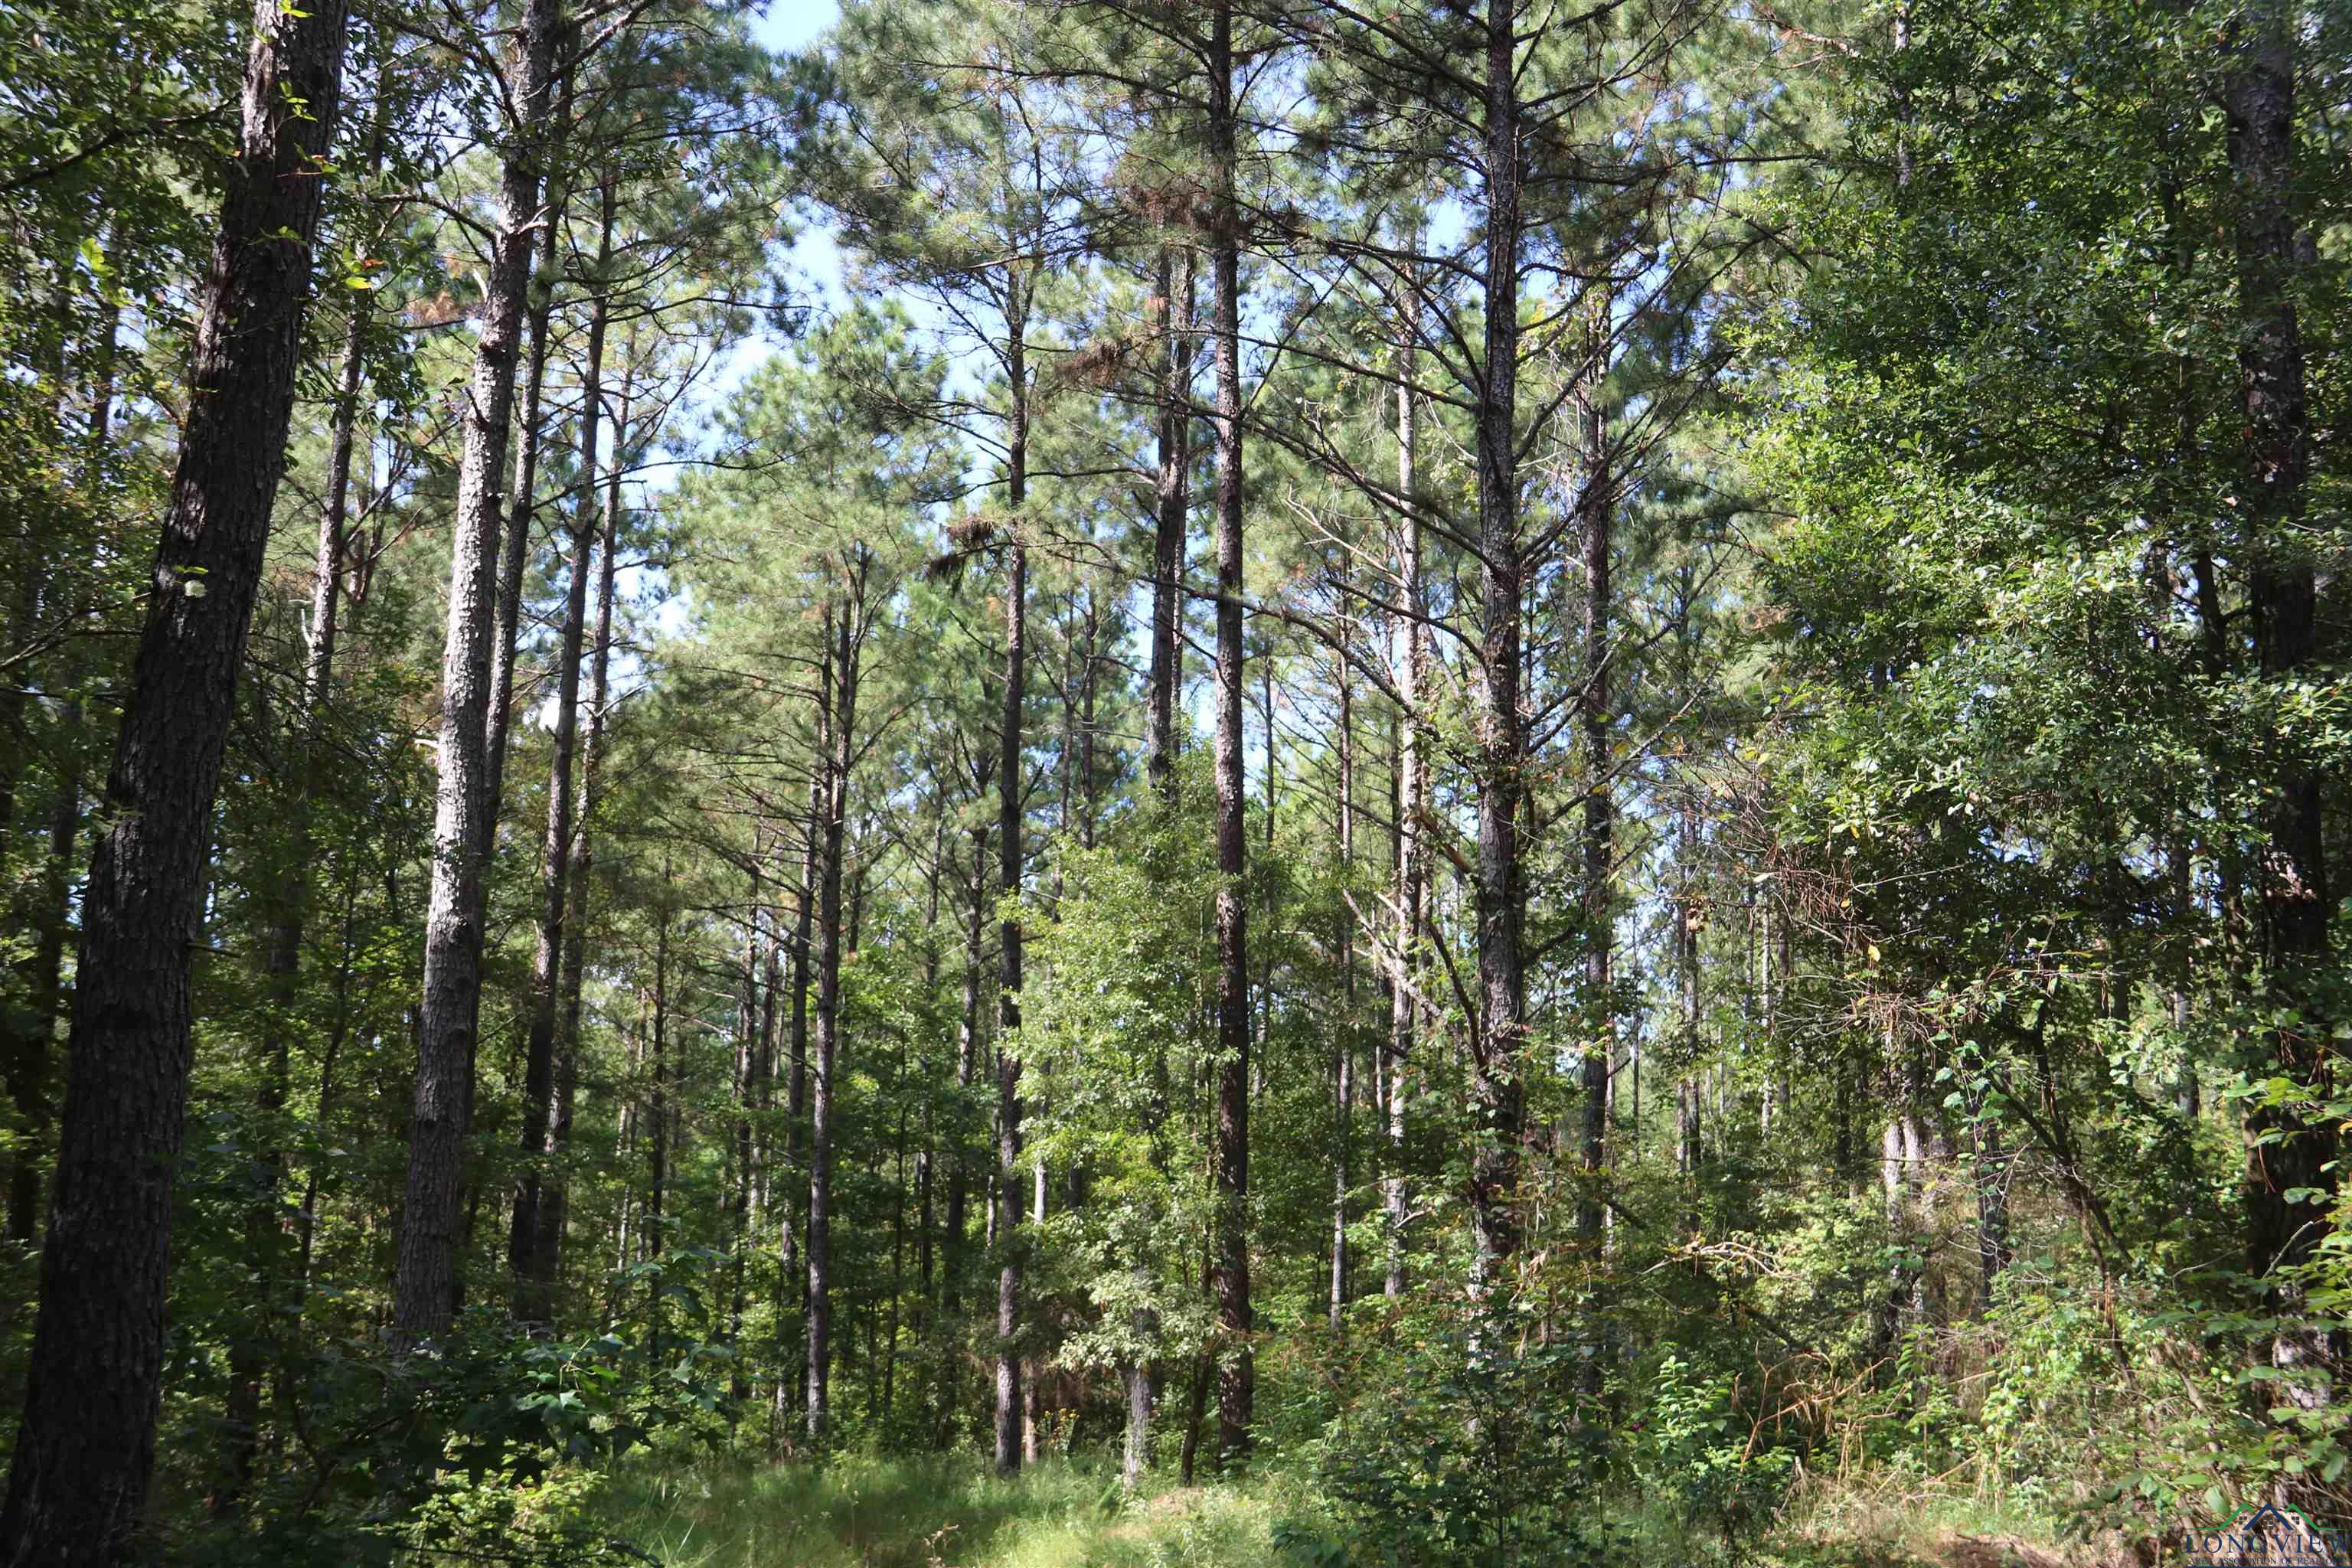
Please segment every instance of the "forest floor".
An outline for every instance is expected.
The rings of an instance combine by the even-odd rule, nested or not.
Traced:
[[[825,1467],[719,1465],[685,1471],[647,1469],[617,1477],[603,1493],[598,1510],[604,1527],[666,1568],[1248,1568],[1278,1563],[1273,1530],[1307,1502],[1278,1476],[1231,1487],[1171,1489],[1122,1506],[1115,1471],[1055,1462],[1034,1466],[1012,1481],[998,1481],[982,1463],[960,1458],[875,1459],[847,1456]]]
[[[604,1487],[596,1509],[601,1528],[663,1568],[1297,1568],[1323,1559],[1279,1544],[1291,1530],[1319,1538],[1329,1522],[1304,1480],[1276,1469],[1236,1485],[1165,1489],[1122,1506],[1113,1468],[1048,1461],[1005,1483],[971,1458],[851,1458],[824,1467],[729,1464],[625,1471]],[[1739,1562],[1759,1568],[2138,1568],[2120,1542],[2060,1546],[2045,1521],[1990,1515],[1962,1503],[1927,1507],[1841,1493],[1801,1509],[1733,1555],[1714,1542],[1696,1542],[1658,1520],[1628,1520],[1637,1563]]]

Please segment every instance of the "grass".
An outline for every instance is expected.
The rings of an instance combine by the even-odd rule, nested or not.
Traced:
[[[1112,1466],[1055,1459],[1001,1481],[977,1456],[840,1457],[822,1466],[729,1459],[680,1467],[674,1457],[645,1457],[605,1479],[590,1506],[600,1532],[626,1542],[662,1568],[1273,1568],[1297,1561],[1276,1552],[1273,1533],[1284,1521],[1319,1527],[1328,1521],[1303,1480],[1272,1467],[1244,1480],[1186,1489],[1167,1485],[1123,1503]],[[1619,1499],[1608,1511],[1633,1540],[1628,1562],[1744,1563],[1755,1568],[2138,1568],[2119,1540],[2058,1546],[2053,1518],[2035,1510],[1990,1509],[1962,1496],[1906,1496],[1882,1489],[1821,1485],[1793,1502],[1774,1526],[1734,1553],[1637,1500]]]
[[[620,1472],[603,1488],[594,1508],[601,1527],[667,1568],[1270,1568],[1277,1562],[1270,1533],[1278,1521],[1312,1515],[1312,1505],[1294,1484],[1278,1476],[1211,1488],[1166,1489],[1122,1504],[1114,1470],[1057,1460],[1033,1467],[1011,1481],[994,1479],[983,1462],[969,1457],[870,1458],[847,1455],[824,1465],[722,1462],[680,1471],[650,1465]]]

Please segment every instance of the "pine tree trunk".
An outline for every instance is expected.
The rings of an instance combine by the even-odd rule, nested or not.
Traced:
[[[1475,1255],[1473,1287],[1496,1310],[1502,1272],[1519,1247],[1520,1226],[1516,1206],[1522,1113],[1519,1067],[1525,1042],[1519,820],[1527,753],[1522,700],[1521,602],[1526,587],[1516,444],[1521,174],[1512,5],[1490,3],[1486,31],[1484,261],[1486,293],[1483,374],[1475,421],[1481,605],[1476,756],[1477,833],[1475,892],[1479,1016],[1472,1040],[1472,1084],[1476,1146],[1471,1160],[1470,1194]]]
[[[1183,581],[1189,517],[1191,386],[1193,265],[1188,251],[1181,266],[1181,315],[1176,301],[1177,273],[1172,247],[1162,245],[1155,267],[1155,326],[1161,346],[1150,668],[1145,722],[1146,777],[1162,800],[1173,798],[1176,710],[1181,693]]]
[[[593,480],[596,476],[602,397],[601,376],[608,319],[607,297],[601,289],[593,297],[583,366],[579,469],[586,484],[575,510],[569,575],[557,659],[558,677],[542,864],[542,896],[530,984],[520,1133],[522,1165],[512,1212],[508,1258],[514,1279],[513,1314],[519,1322],[550,1326],[554,1313],[553,1289],[559,1259],[554,1234],[542,1221],[556,1116],[560,994],[575,835],[574,761],[578,746],[582,659],[585,637],[591,557],[600,528]],[[611,252],[616,206],[614,183],[608,175],[602,187],[602,222],[596,277],[603,278]]]
[[[161,1388],[174,1167],[182,1143],[191,1053],[189,952],[197,927],[215,798],[286,447],[323,182],[316,174],[337,112],[347,14],[340,0],[318,0],[303,11],[257,5],[245,76],[238,153],[230,167],[188,375],[188,412],[105,800],[108,825],[98,839],[84,890],[65,1106],[26,1394],[0,1530],[12,1563],[100,1568],[127,1556],[152,1475]],[[299,116],[284,110],[289,96],[308,106]]]
[[[1615,803],[1612,736],[1613,722],[1611,659],[1614,505],[1599,384],[1606,371],[1609,321],[1605,304],[1587,338],[1587,363],[1574,400],[1580,426],[1584,563],[1584,687],[1578,701],[1587,773],[1583,814],[1581,912],[1585,922],[1584,1010],[1587,1036],[1580,1064],[1580,1160],[1582,1185],[1575,1218],[1575,1233],[1591,1268],[1597,1265],[1607,1227],[1607,1179],[1612,1070],[1614,1053]],[[1601,1392],[1608,1315],[1596,1291],[1584,1337],[1581,1384],[1588,1395]]]
[[[1391,1300],[1402,1297],[1405,1285],[1404,1256],[1410,1193],[1403,1165],[1407,1132],[1405,1076],[1414,1053],[1419,1015],[1419,962],[1426,880],[1423,822],[1427,803],[1425,731],[1420,706],[1424,700],[1427,662],[1423,523],[1417,500],[1417,403],[1412,388],[1417,357],[1416,299],[1407,290],[1400,300],[1400,385],[1396,394],[1398,488],[1401,502],[1399,581],[1404,647],[1400,671],[1396,777],[1396,900],[1385,1099],[1389,1171],[1382,1184],[1387,1249],[1384,1295]]]
[[[1250,1031],[1244,875],[1243,514],[1238,216],[1235,195],[1237,126],[1234,100],[1231,0],[1219,0],[1213,12],[1208,65],[1209,131],[1219,230],[1213,238],[1213,348],[1215,384],[1217,609],[1217,709],[1214,763],[1220,882],[1216,897],[1218,1058],[1214,1165],[1216,1243],[1211,1282],[1223,1342],[1218,1363],[1219,1462],[1244,1458],[1251,1442],[1255,1383],[1248,1223]]]
[[[553,1077],[553,1100],[547,1140],[549,1173],[541,1178],[535,1248],[550,1280],[561,1281],[570,1191],[562,1166],[570,1145],[577,1090],[591,874],[593,865],[593,830],[600,797],[608,709],[623,458],[629,417],[629,384],[625,381],[607,476],[600,538],[594,647],[579,771],[579,803],[572,824],[559,1021]],[[593,468],[583,474],[583,484],[593,483]]]
[[[1340,1331],[1350,1284],[1347,1222],[1352,1175],[1356,1001],[1353,911],[1344,901],[1336,909],[1337,951],[1341,973],[1343,1010],[1334,1054],[1334,1166],[1328,1326],[1335,1335]],[[1336,742],[1337,783],[1337,852],[1343,879],[1350,876],[1353,868],[1355,770],[1354,728],[1348,637],[1349,605],[1344,579],[1340,604],[1341,640],[1335,660],[1338,700]]]
[[[1000,1041],[998,1054],[998,1178],[995,1190],[995,1240],[999,1249],[994,1464],[1000,1475],[1016,1472],[1021,1464],[1022,1370],[1020,1357],[1022,1266],[1018,1231],[1018,1165],[1023,1142],[1022,1061],[1016,1053],[1023,979],[1022,928],[1017,919],[1000,923]],[[1027,422],[1024,312],[1015,307],[1007,310],[1010,383],[1013,399],[1008,456],[1007,495],[1014,531],[1005,596],[1006,650],[999,757],[1001,890],[1008,899],[1019,896],[1023,883],[1024,707],[1025,695],[1027,552],[1022,534],[1025,500]]]
[[[536,510],[536,479],[542,438],[541,410],[545,371],[551,346],[551,333],[562,200],[556,195],[551,166],[557,160],[551,150],[545,171],[549,211],[538,235],[540,289],[527,289],[527,346],[515,442],[514,471],[499,557],[492,663],[487,707],[487,762],[484,773],[484,805],[479,817],[479,853],[486,862],[494,852],[513,719],[514,676],[522,609],[522,584]],[[557,89],[559,100],[547,134],[560,137],[571,118],[572,79],[568,71]]]
[[[495,590],[493,568],[520,337],[528,305],[532,226],[540,218],[541,154],[560,0],[529,0],[508,86],[522,120],[503,166],[499,216],[464,424],[443,678],[435,845],[409,1158],[394,1299],[394,1332],[408,1343],[439,1336],[450,1324],[456,1300],[458,1201],[478,1019],[484,916],[481,882],[488,757],[488,708]]]
[[[813,1444],[824,1441],[829,1410],[831,1200],[835,1064],[841,1025],[840,975],[843,947],[842,881],[850,770],[855,754],[854,728],[858,676],[856,616],[863,601],[862,566],[853,569],[848,594],[827,623],[831,672],[824,684],[829,694],[824,808],[820,825],[814,1067],[811,1111],[810,1202],[805,1240],[809,1285],[807,1351],[807,1434]]]

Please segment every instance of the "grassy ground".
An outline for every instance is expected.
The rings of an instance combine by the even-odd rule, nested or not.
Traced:
[[[1279,1477],[1233,1486],[1164,1489],[1122,1505],[1113,1472],[1055,1462],[1034,1467],[1012,1482],[997,1481],[982,1463],[966,1458],[871,1458],[846,1457],[827,1466],[739,1464],[681,1471],[647,1468],[617,1476],[603,1490],[596,1508],[601,1527],[668,1568],[1270,1568],[1278,1562],[1270,1535],[1278,1521],[1312,1516],[1309,1500]]]
[[[667,1568],[1296,1568],[1313,1558],[1282,1553],[1273,1544],[1278,1526],[1328,1523],[1305,1483],[1276,1469],[1239,1483],[1181,1489],[1171,1484],[1122,1504],[1111,1468],[1052,1461],[1001,1482],[974,1457],[843,1458],[824,1466],[730,1462],[679,1468],[646,1461],[604,1481],[593,1505],[599,1529]],[[1612,1512],[1632,1563],[1744,1563],[1755,1568],[2141,1568],[2116,1540],[2057,1546],[2051,1518],[1987,1509],[1969,1500],[1894,1496],[1851,1489],[1822,1489],[1796,1500],[1774,1527],[1730,1550],[1652,1511]]]

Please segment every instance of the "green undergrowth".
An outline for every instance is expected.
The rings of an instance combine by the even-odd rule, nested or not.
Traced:
[[[1002,1481],[976,1457],[843,1457],[824,1465],[720,1461],[679,1468],[647,1458],[605,1478],[590,1506],[596,1531],[619,1547],[608,1560],[656,1563],[664,1568],[1340,1568],[1380,1558],[1336,1550],[1332,1518],[1297,1472],[1272,1467],[1244,1480],[1182,1489],[1168,1477],[1133,1500],[1121,1500],[1114,1470],[1106,1465],[1049,1461]],[[1793,1501],[1775,1521],[1736,1545],[1691,1529],[1657,1503],[1620,1497],[1603,1510],[1580,1550],[1570,1544],[1561,1561],[1605,1565],[1675,1562],[1777,1568],[2093,1568],[2131,1562],[2109,1542],[2069,1542],[2053,1519],[1956,1496],[1916,1496],[1878,1488],[1822,1487]]]
[[[1304,1489],[1281,1474],[1188,1489],[1170,1483],[1127,1501],[1120,1497],[1115,1470],[1051,1460],[1006,1481],[994,1479],[986,1463],[968,1457],[873,1458],[845,1456],[825,1464],[717,1463],[681,1470],[647,1466],[622,1469],[601,1489],[594,1509],[600,1528],[665,1568],[1254,1568],[1297,1563],[1275,1544],[1284,1527],[1311,1526],[1318,1513]]]

